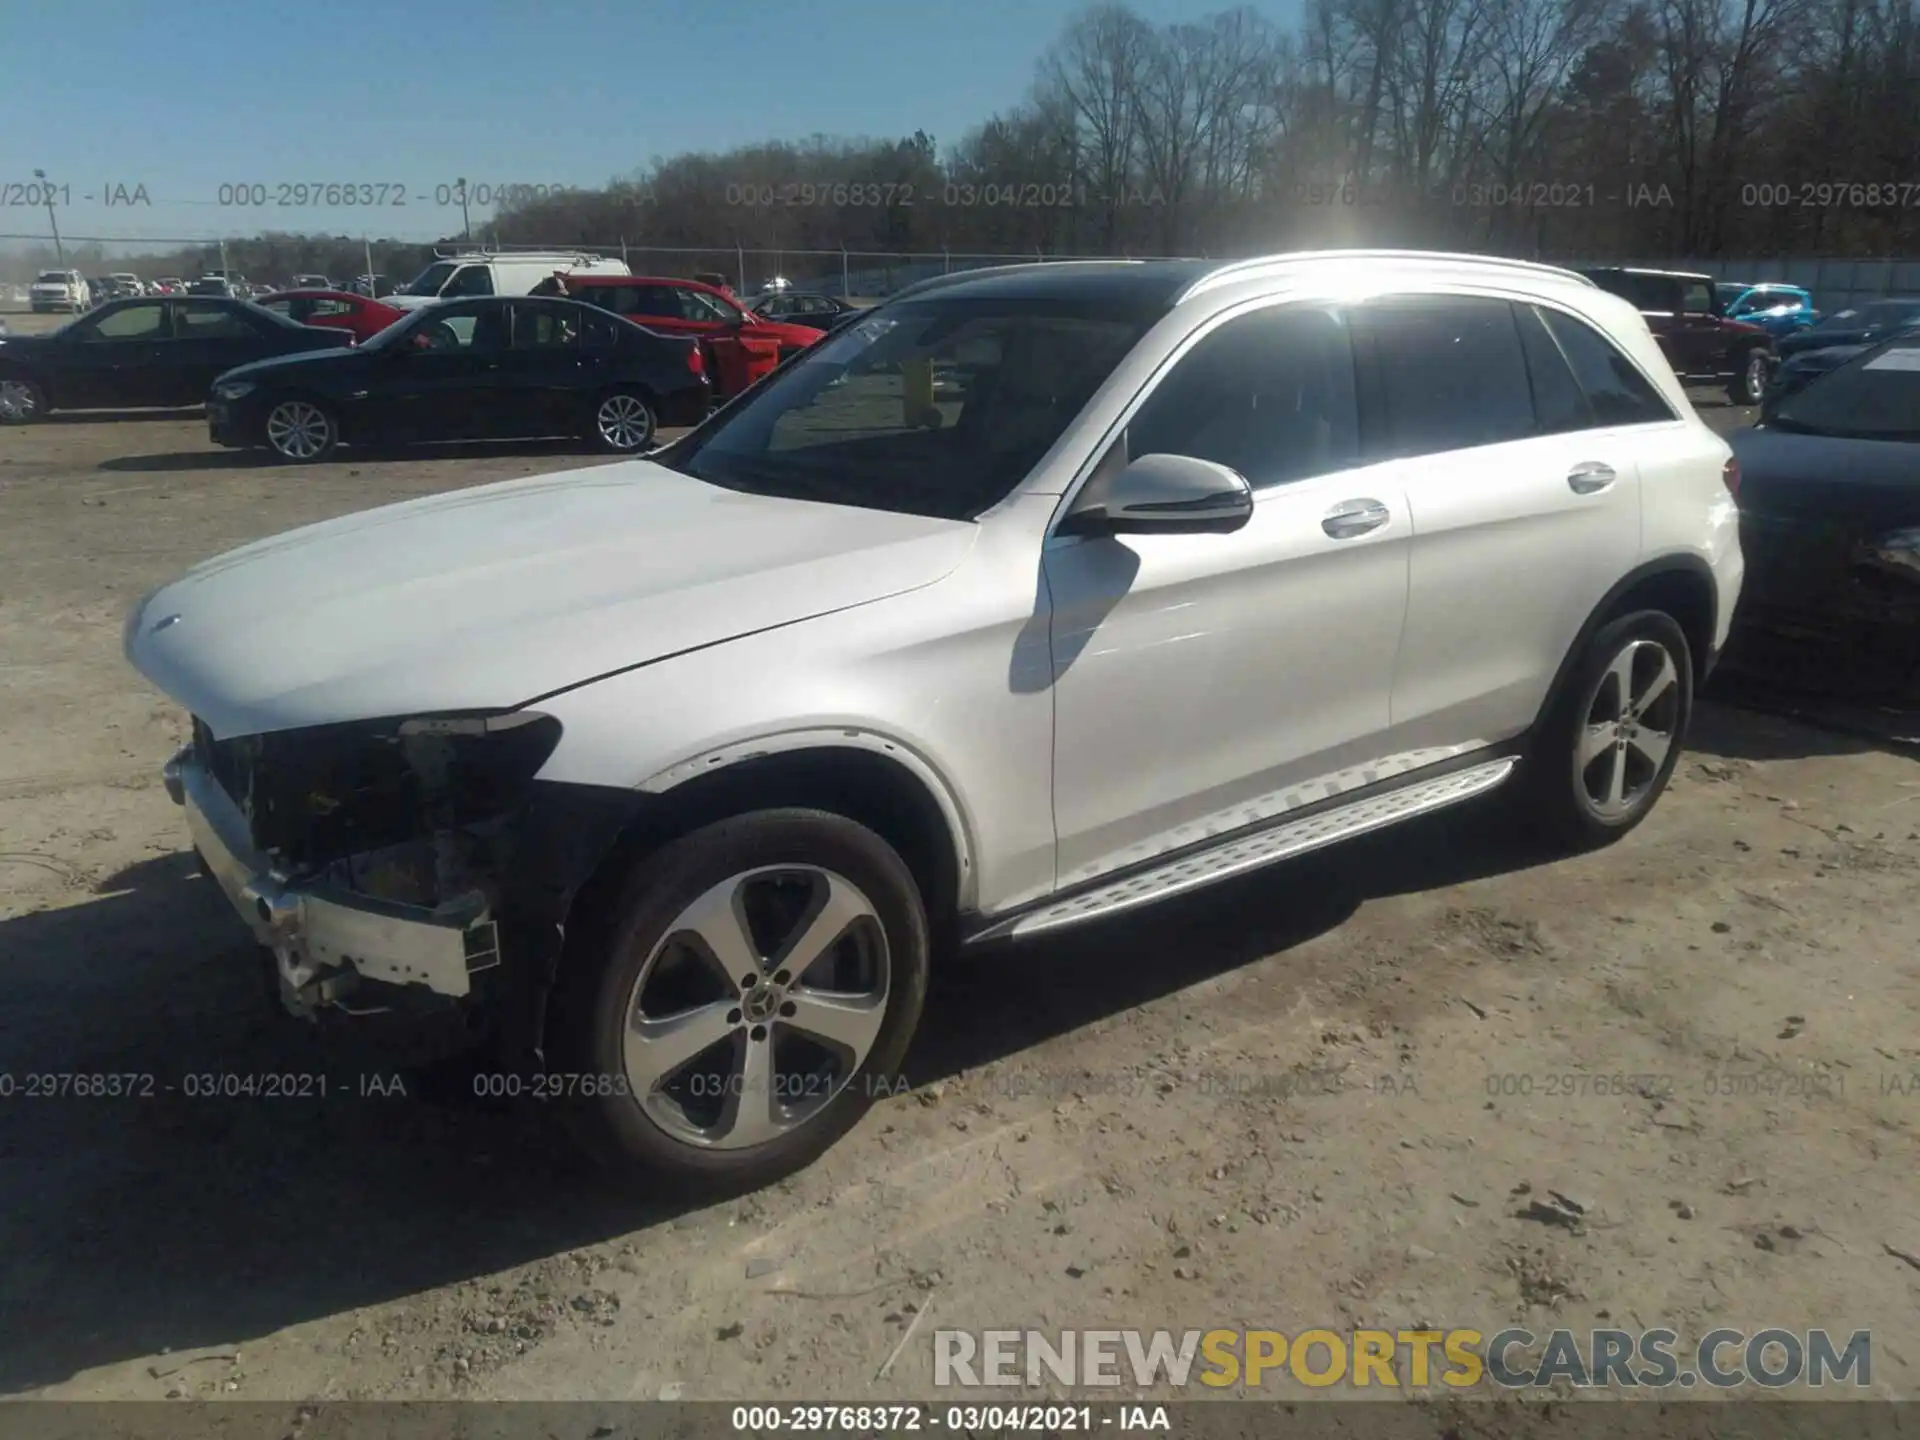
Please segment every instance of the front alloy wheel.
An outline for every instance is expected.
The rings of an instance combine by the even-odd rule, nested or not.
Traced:
[[[299,463],[309,463],[320,459],[332,449],[337,439],[336,428],[330,415],[318,405],[304,399],[288,399],[276,403],[269,412],[265,424],[265,433],[268,446],[283,459]]]
[[[0,422],[27,423],[40,419],[45,414],[45,396],[33,381],[17,376],[0,376]]]
[[[655,427],[654,415],[643,398],[630,392],[621,391],[608,395],[599,402],[594,415],[594,436],[601,448],[612,453],[634,453],[646,448],[652,439]]]
[[[876,1098],[899,1089],[897,1072],[924,1005],[931,951],[929,923],[914,874],[885,838],[843,815],[795,807],[752,812],[710,823],[639,857],[614,889],[582,902],[579,923],[571,923],[550,1011],[547,1054],[573,1101],[564,1112],[578,1140],[602,1163],[649,1186],[708,1196],[764,1186],[808,1164],[851,1128]]]
[[[757,1145],[789,1132],[823,1110],[866,1062],[886,1015],[890,970],[886,937],[872,901],[846,877],[814,866],[779,866],[732,875],[702,894],[677,917],[640,972],[629,1005],[623,1060],[628,1089],[654,1124],[684,1143],[724,1149]]]

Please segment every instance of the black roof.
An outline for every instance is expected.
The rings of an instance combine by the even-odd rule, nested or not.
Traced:
[[[964,272],[923,281],[903,289],[895,299],[916,298],[929,294],[984,301],[1039,299],[1084,303],[1091,307],[1170,308],[1188,287],[1222,267],[1221,261],[1174,260],[1166,261],[1067,261]]]

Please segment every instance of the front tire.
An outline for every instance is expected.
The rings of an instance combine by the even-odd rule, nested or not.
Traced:
[[[1771,370],[1771,363],[1767,350],[1755,346],[1740,357],[1738,367],[1728,389],[1729,397],[1733,404],[1740,406],[1752,406],[1760,404],[1766,393]]]
[[[316,463],[328,457],[339,442],[339,426],[335,414],[321,402],[303,397],[287,397],[274,402],[267,412],[263,427],[266,445],[279,459],[296,464]]]
[[[657,419],[652,405],[646,396],[633,389],[618,389],[603,395],[596,401],[589,427],[589,439],[603,453],[630,455],[639,454],[651,446],[657,430]]]
[[[0,373],[0,423],[30,423],[44,418],[48,409],[47,398],[43,387],[29,377],[16,373]]]
[[[852,820],[823,811],[793,808],[749,813],[695,830],[639,860],[610,904],[571,937],[554,997],[549,1050],[568,1095],[571,1128],[588,1153],[617,1174],[682,1194],[713,1196],[761,1188],[809,1164],[851,1129],[878,1094],[891,1091],[924,1005],[930,959],[929,923],[912,873],[886,840]]]
[[[1626,614],[1602,626],[1589,642],[1530,747],[1523,787],[1525,806],[1535,828],[1555,846],[1576,850],[1596,849],[1620,838],[1644,821],[1667,784],[1683,747],[1693,708],[1693,668],[1688,643],[1678,624],[1664,612],[1648,610]]]

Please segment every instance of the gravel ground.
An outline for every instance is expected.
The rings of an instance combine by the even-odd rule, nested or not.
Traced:
[[[208,449],[199,417],[92,417],[0,431],[0,1069],[17,1088],[0,1112],[0,1393],[93,1398],[891,1398],[931,1393],[926,1331],[875,1379],[921,1306],[941,1325],[1211,1327],[1600,1325],[1873,1329],[1876,1389],[1911,1394],[1920,1357],[1915,1122],[1920,1116],[1919,771],[1909,754],[1708,704],[1670,794],[1647,826],[1608,853],[1544,864],[1483,812],[1458,814],[1264,874],[1161,911],[939,976],[910,1069],[916,1091],[885,1101],[819,1166],[746,1202],[685,1211],[610,1194],[575,1164],[535,1107],[492,1109],[405,1093],[379,1068],[346,1068],[264,1009],[247,940],[216,891],[195,878],[157,772],[186,722],[119,660],[119,622],[133,598],[190,562],[255,537],[388,500],[585,463],[564,449],[477,447],[289,471]],[[325,1098],[186,1099],[188,1075],[325,1072]],[[154,1076],[152,1098],[23,1099],[22,1077],[45,1072]]]

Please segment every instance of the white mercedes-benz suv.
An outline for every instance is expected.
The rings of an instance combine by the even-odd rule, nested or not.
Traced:
[[[1731,450],[1697,417],[1637,311],[1569,271],[1484,257],[1347,251],[1222,263],[1053,262],[945,277],[907,290],[782,367],[683,439],[641,460],[457,491],[310,526],[204,562],[135,607],[124,634],[129,660],[193,716],[193,738],[166,771],[203,863],[271,953],[285,1007],[326,1024],[398,1017],[403,1033],[485,1050],[562,1107],[595,1154],[661,1182],[712,1190],[758,1185],[810,1161],[894,1084],[941,954],[1087,923],[1483,795],[1573,848],[1610,842],[1644,819],[1675,766],[1698,684],[1727,634],[1742,574]]]

